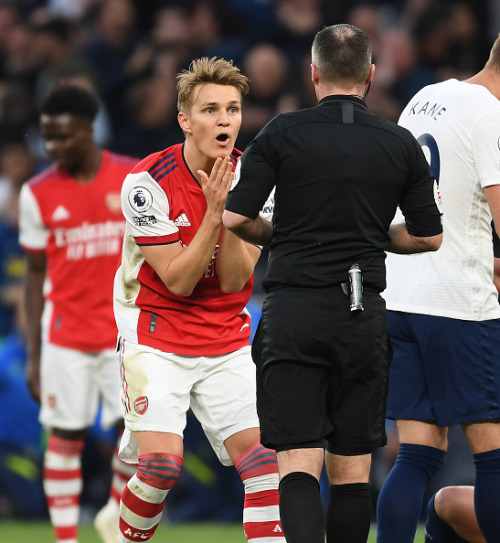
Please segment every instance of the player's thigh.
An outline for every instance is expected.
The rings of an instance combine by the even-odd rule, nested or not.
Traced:
[[[191,389],[193,385],[199,378],[199,368],[198,359],[194,357],[184,357],[125,341],[121,341],[120,354],[122,385],[122,398],[125,423],[128,430],[135,432],[140,431],[163,432],[174,433],[182,437],[186,422],[186,414],[189,407]]]
[[[200,423],[215,452],[223,464],[230,465],[231,461],[223,443],[230,437],[237,433],[250,428],[259,428],[259,423],[256,407],[256,370],[251,357],[250,347],[245,347],[229,354],[212,357],[204,357],[201,362],[202,378],[194,385],[191,395],[191,409]]]
[[[482,422],[478,423],[464,424],[463,427],[465,433],[473,454],[478,454],[496,449],[500,449],[500,421],[494,421]]]
[[[184,449],[183,440],[179,435],[173,433],[161,432],[154,432],[142,431],[140,432],[135,432],[134,435],[137,451],[137,456],[154,453],[162,453],[176,455],[182,458]]]
[[[95,355],[47,343],[42,344],[41,361],[41,405],[40,420],[44,426],[69,430],[83,429],[92,425],[96,416],[98,405],[98,390],[94,383],[93,374],[95,366]]]
[[[408,443],[427,446],[436,448],[447,451],[447,443],[448,427],[443,427],[431,422],[416,420],[397,420],[397,425],[399,440],[402,443]]]

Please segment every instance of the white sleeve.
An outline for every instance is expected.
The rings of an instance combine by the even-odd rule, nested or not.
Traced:
[[[274,212],[275,200],[275,187],[274,187],[260,212],[260,216],[266,220],[272,222]]]
[[[178,228],[169,217],[169,202],[166,194],[159,184],[152,178],[148,172],[140,172],[127,175],[122,186],[121,199],[123,213],[128,224],[131,235],[135,238],[170,236],[178,232]]]
[[[36,251],[43,250],[47,247],[49,232],[42,220],[40,209],[36,199],[28,184],[26,182],[21,189],[19,200],[19,241],[21,246]]]
[[[478,180],[483,188],[489,186],[500,184],[500,106],[488,111],[480,117],[472,128],[470,137],[475,166],[478,176]]]

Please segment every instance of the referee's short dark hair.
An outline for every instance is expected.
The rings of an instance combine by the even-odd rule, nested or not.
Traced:
[[[65,113],[84,118],[91,122],[94,120],[98,112],[99,106],[97,96],[91,91],[79,85],[72,83],[56,83],[42,100],[40,108],[40,114],[51,115],[60,115]]]
[[[317,67],[320,78],[329,83],[346,82],[356,85],[365,83],[370,71],[372,52],[371,43],[366,33],[360,29],[350,24],[338,24],[325,27],[316,34],[312,46],[312,63]]]

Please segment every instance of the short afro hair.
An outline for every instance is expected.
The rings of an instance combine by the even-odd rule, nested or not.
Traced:
[[[65,83],[56,83],[42,100],[40,108],[40,114],[53,115],[69,114],[87,119],[90,123],[94,120],[98,112],[99,106],[97,97],[94,93],[80,85]]]

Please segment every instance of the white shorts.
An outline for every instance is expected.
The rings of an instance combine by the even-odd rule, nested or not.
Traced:
[[[111,427],[122,419],[122,408],[120,400],[120,383],[119,358],[114,348],[96,353],[88,353],[55,345],[47,342],[42,344],[41,361],[41,401],[40,422],[47,428],[57,428],[67,430],[78,430],[93,426],[99,405],[102,401],[101,425],[105,428]]]
[[[190,407],[200,423],[214,451],[223,465],[233,465],[224,445],[225,440],[236,433],[251,428],[259,427],[256,405],[256,369],[248,346],[231,353],[218,356],[203,357],[181,356],[121,340],[122,396],[125,412],[125,429],[120,448],[120,458],[126,462],[137,463],[137,448],[133,433],[137,431],[152,431],[173,433],[182,437],[186,424],[186,414]]]

